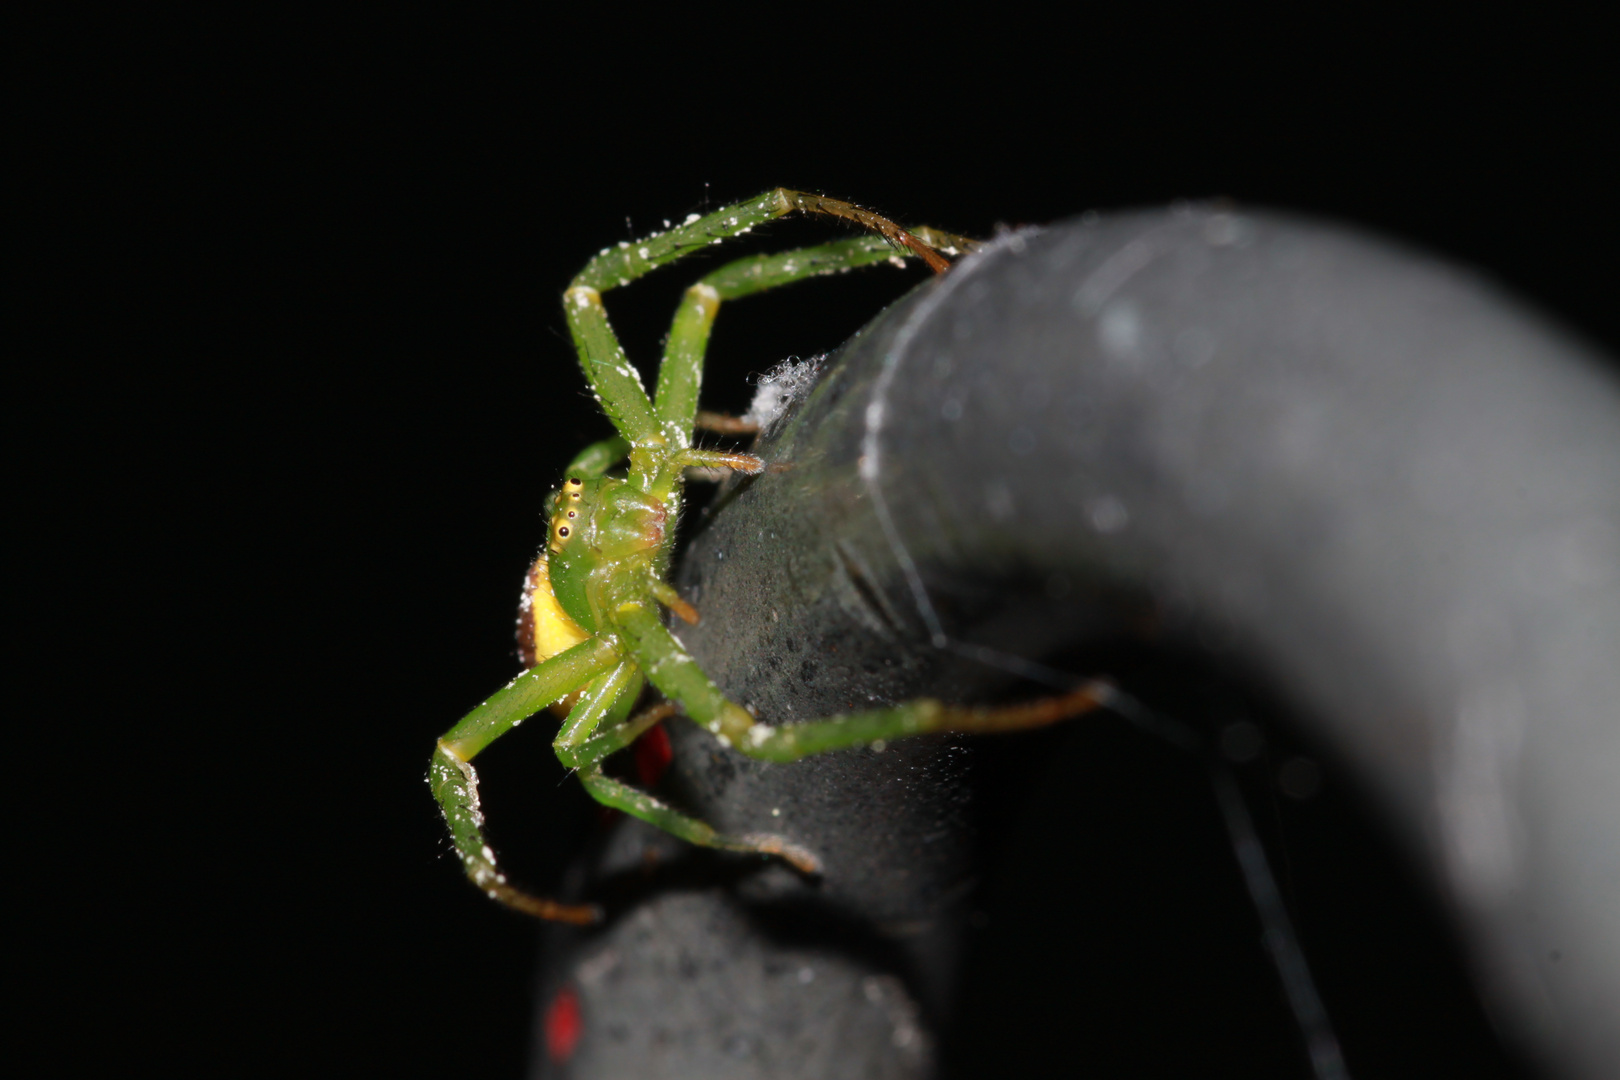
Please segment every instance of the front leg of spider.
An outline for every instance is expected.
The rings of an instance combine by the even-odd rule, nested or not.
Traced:
[[[701,846],[780,856],[807,873],[819,868],[814,855],[775,836],[728,836],[603,773],[600,763],[674,710],[669,703],[629,717],[647,680],[720,739],[751,755],[781,762],[818,752],[935,730],[991,731],[1050,723],[1096,706],[1104,691],[1092,686],[1067,696],[1009,709],[962,709],[927,700],[802,724],[769,728],[724,696],[662,623],[660,604],[690,622],[697,615],[665,582],[686,469],[763,470],[755,456],[692,447],[704,353],[720,302],[813,277],[916,255],[939,273],[948,265],[940,254],[971,250],[973,242],[932,230],[906,231],[887,219],[838,200],[778,188],[635,243],[604,250],[577,276],[563,300],[582,370],[618,434],[578,454],[552,503],[548,545],[531,570],[522,620],[527,671],[463,719],[438,743],[429,778],[469,877],[497,901],[544,918],[586,923],[600,916],[593,908],[539,899],[511,886],[498,869],[484,834],[472,758],[497,737],[546,706],[566,712],[554,749],[596,798]],[[672,324],[654,398],[650,398],[611,329],[600,295],[663,265],[795,210],[850,219],[873,234],[774,255],[746,258],[723,266],[688,289]],[[608,473],[627,462],[623,477]]]
[[[440,739],[430,762],[428,782],[449,826],[452,841],[470,880],[490,897],[520,911],[546,919],[583,924],[595,922],[601,915],[594,907],[564,904],[531,895],[512,886],[496,865],[495,856],[484,835],[477,774],[470,761],[481,749],[529,716],[598,678],[602,672],[622,666],[622,654],[611,638],[589,638],[529,669],[482,703]]]

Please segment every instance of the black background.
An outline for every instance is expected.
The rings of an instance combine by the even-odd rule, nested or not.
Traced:
[[[1025,14],[1003,4],[970,17],[803,9],[777,19],[685,6],[656,25],[626,9],[530,9],[508,18],[373,11],[300,17],[274,12],[62,16],[13,42],[22,142],[11,171],[29,181],[14,206],[21,229],[9,303],[20,332],[11,381],[17,645],[24,700],[14,719],[14,878],[40,915],[18,926],[42,1065],[78,1074],[95,1061],[148,1061],[174,1072],[518,1076],[525,1057],[536,929],[479,898],[459,877],[422,779],[433,738],[514,670],[509,621],[522,571],[540,538],[539,503],[572,451],[605,431],[573,365],[556,298],[596,248],[780,183],[846,196],[898,218],[978,234],[1083,212],[1219,196],[1359,223],[1480,268],[1611,352],[1618,351],[1613,62],[1594,29],[1545,12],[1529,19],[1383,17],[1360,7],[1249,21],[1212,6],[1208,15]],[[741,409],[749,372],[831,348],[919,276],[881,269],[728,308],[716,332],[710,404]],[[544,886],[593,819],[536,738],[490,755],[485,779],[518,872]],[[685,272],[608,299],[633,357],[652,358]],[[826,228],[782,223],[770,243],[819,240]]]

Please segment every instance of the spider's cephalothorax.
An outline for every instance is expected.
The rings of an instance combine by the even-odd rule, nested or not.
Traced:
[[[661,581],[667,562],[666,536],[670,525],[670,512],[664,501],[636,490],[628,481],[609,477],[590,478],[570,477],[557,493],[550,524],[547,552],[550,563],[550,586],[560,606],[582,629],[593,633],[609,625],[606,610],[638,595],[645,596],[653,579]]]
[[[472,711],[440,739],[428,776],[468,876],[492,898],[539,917],[584,923],[600,917],[594,906],[561,904],[530,895],[506,882],[485,839],[472,758],[496,738],[549,705],[567,713],[553,749],[596,799],[699,845],[784,858],[802,871],[817,872],[816,856],[779,835],[725,835],[603,772],[602,761],[678,710],[729,746],[757,758],[778,761],[930,731],[993,731],[1044,725],[1095,707],[1108,692],[1095,682],[1066,695],[1015,707],[966,709],[927,699],[808,722],[769,726],[724,695],[665,625],[660,607],[691,624],[699,616],[664,579],[686,469],[762,472],[766,464],[754,455],[692,448],[694,426],[737,434],[745,427],[731,418],[701,418],[696,405],[709,330],[722,302],[802,279],[917,256],[939,273],[949,266],[942,255],[973,249],[974,242],[930,229],[907,230],[850,203],[778,188],[647,238],[604,250],[578,275],[564,297],[564,309],[583,371],[618,435],[587,447],[570,463],[563,486],[548,500],[549,541],[529,573],[519,623],[520,652],[528,669]],[[793,211],[830,215],[856,223],[873,234],[777,254],[753,256],[722,266],[688,289],[671,326],[655,393],[649,398],[608,323],[600,294],[668,263]],[[648,681],[667,699],[632,718],[630,713]],[[607,473],[627,463],[623,477]]]

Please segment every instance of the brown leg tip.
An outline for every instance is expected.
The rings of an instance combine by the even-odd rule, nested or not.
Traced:
[[[757,834],[742,838],[755,850],[781,858],[799,872],[812,877],[821,877],[823,867],[820,859],[808,849],[792,843],[781,837],[770,835]]]
[[[601,922],[604,917],[603,909],[593,904],[569,905],[531,895],[508,885],[501,884],[485,889],[488,895],[511,909],[543,920],[567,923],[572,925],[587,926]]]

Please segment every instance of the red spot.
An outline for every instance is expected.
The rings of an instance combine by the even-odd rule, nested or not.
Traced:
[[[566,1064],[575,1051],[583,1030],[582,1018],[578,995],[573,986],[569,984],[564,986],[552,1000],[545,1013],[544,1028],[548,1054],[552,1061],[559,1065]]]
[[[654,787],[666,772],[673,760],[673,750],[667,734],[661,723],[649,729],[638,738],[633,747],[637,775],[643,787],[649,788]]]

